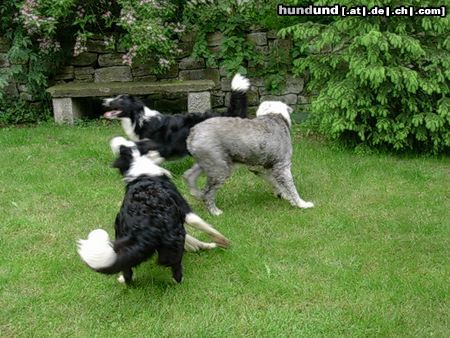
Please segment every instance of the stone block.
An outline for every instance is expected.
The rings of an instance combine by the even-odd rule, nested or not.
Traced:
[[[124,65],[122,57],[124,54],[118,53],[109,53],[107,54],[103,54],[99,55],[98,59],[98,63],[100,67],[119,66],[120,66]]]
[[[74,71],[75,77],[78,75],[83,75],[94,74],[95,70],[93,67],[77,67],[73,69],[75,70]]]
[[[20,99],[31,102],[32,100],[33,102],[33,97],[30,93],[26,92],[21,92],[19,95]]]
[[[222,78],[220,81],[221,86],[221,90],[227,92],[227,91],[231,91],[231,79],[227,78]]]
[[[214,54],[218,54],[220,52],[221,48],[220,46],[209,46],[207,47],[210,52]]]
[[[191,57],[187,57],[182,59],[179,61],[179,69],[181,70],[185,70],[200,69],[205,67],[205,60],[203,59],[195,59]]]
[[[110,53],[111,51],[112,50],[108,49],[106,41],[102,40],[96,40],[88,39],[86,43],[87,50],[88,52],[103,53]]]
[[[301,95],[298,95],[298,103],[301,104],[306,105],[310,103],[310,101],[309,97]]]
[[[256,116],[256,113],[258,106],[249,106],[247,112],[248,116],[251,117]]]
[[[156,63],[151,62],[153,63],[149,63],[141,64],[142,63],[137,64],[133,64],[131,69],[133,77],[142,77],[150,75],[156,75],[156,70],[157,68]]]
[[[156,75],[147,75],[145,76],[135,77],[134,76],[133,81],[138,82],[152,82],[157,81],[157,79]]]
[[[93,75],[95,71],[96,70],[92,67],[77,67],[74,69],[75,81],[78,82],[93,82],[94,78]]]
[[[215,85],[218,86],[220,85],[220,75],[218,69],[207,68],[209,69],[191,70],[184,70],[180,71],[179,76],[180,80],[195,80],[208,79],[214,81]]]
[[[255,50],[256,52],[261,54],[266,55],[269,53],[269,47],[267,46],[255,46]]]
[[[75,66],[91,66],[96,64],[98,54],[94,53],[84,52],[73,58],[71,64]]]
[[[253,86],[260,87],[264,86],[264,80],[260,78],[249,78],[250,84]]]
[[[75,119],[81,117],[82,113],[81,105],[76,100],[69,98],[54,98],[52,99],[54,118],[56,123],[61,124],[65,123],[72,124],[74,123]]]
[[[265,32],[257,32],[253,33],[249,33],[247,36],[247,40],[253,43],[258,46],[263,46],[267,45],[267,36]]]
[[[212,106],[213,108],[220,107],[224,106],[224,95],[217,95],[213,94],[211,97]]]
[[[167,79],[174,78],[178,77],[178,64],[175,63],[175,64],[170,65],[168,69],[167,69],[161,74],[156,74],[157,78],[160,79]]]
[[[10,65],[8,58],[8,55],[5,53],[0,53],[0,68],[7,67],[11,66]]]
[[[277,31],[275,30],[269,30],[267,33],[267,38],[270,39],[276,39],[277,37]]]
[[[258,92],[253,90],[249,90],[247,93],[247,99],[248,105],[252,106],[255,105],[259,105],[260,101]]]
[[[255,91],[251,91],[251,90],[247,92],[247,103],[249,106],[254,105],[259,105],[260,101],[258,93]],[[225,95],[224,105],[227,107],[229,106],[231,97],[231,92],[227,92]]]
[[[228,75],[226,69],[224,67],[220,67],[222,68],[219,68],[219,73],[221,77],[227,77]]]
[[[72,66],[66,66],[68,67],[64,67],[54,78],[56,80],[72,80],[74,77],[74,67]]]
[[[188,112],[199,112],[203,113],[208,110],[211,109],[211,97],[210,92],[197,92],[193,93],[189,93],[188,96]]]
[[[286,81],[286,85],[283,91],[283,93],[290,94],[299,94],[303,91],[304,87],[304,79],[300,78],[295,78],[291,76],[289,76]]]
[[[178,49],[179,47],[180,51],[177,55],[178,58],[183,58],[191,55],[193,50],[193,46],[194,46],[193,42],[180,42],[178,45]]]
[[[219,46],[222,44],[223,38],[223,33],[219,32],[215,32],[215,33],[208,34],[207,39],[207,45],[210,46]]]
[[[297,95],[293,94],[288,94],[284,95],[267,95],[261,96],[260,101],[281,101],[289,105],[295,105],[297,102]]]
[[[132,77],[131,70],[129,66],[115,66],[111,67],[101,68],[95,70],[94,78],[96,82],[121,82],[132,81]]]

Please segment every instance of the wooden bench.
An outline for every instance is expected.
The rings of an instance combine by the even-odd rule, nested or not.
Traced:
[[[55,122],[73,124],[75,119],[83,116],[84,105],[82,99],[92,97],[112,97],[120,94],[141,95],[145,95],[163,93],[188,93],[188,112],[204,112],[211,108],[211,101],[210,90],[214,88],[215,84],[212,80],[196,80],[157,82],[120,82],[98,83],[71,83],[56,85],[47,89],[52,97],[54,116]]]

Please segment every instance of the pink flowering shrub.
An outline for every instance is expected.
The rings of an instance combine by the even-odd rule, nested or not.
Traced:
[[[123,63],[130,66],[139,59],[156,61],[162,71],[174,62],[174,58],[180,53],[177,47],[179,35],[184,32],[184,26],[179,22],[182,18],[175,15],[183,1],[172,0],[30,0],[2,0],[0,4],[0,36],[6,36],[13,43],[8,55],[15,65],[9,71],[0,73],[0,89],[6,86],[10,77],[28,83],[34,96],[44,97],[47,78],[72,57],[76,57],[86,51],[89,39],[100,36],[104,39],[106,47],[113,51],[117,48],[124,49]],[[20,78],[28,75],[28,79]]]

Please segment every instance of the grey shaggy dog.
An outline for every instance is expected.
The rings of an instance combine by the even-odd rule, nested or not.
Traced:
[[[312,208],[314,204],[301,199],[295,187],[291,171],[291,165],[292,149],[290,133],[290,114],[292,110],[289,106],[279,101],[264,101],[258,108],[255,119],[244,119],[233,117],[218,117],[209,119],[196,125],[191,131],[187,141],[188,150],[197,163],[183,175],[192,195],[202,198],[209,212],[214,215],[219,215],[223,212],[215,205],[215,196],[217,191],[230,175],[234,164],[245,164],[262,176],[272,187],[276,195],[290,202],[291,205],[301,208]],[[207,175],[207,180],[203,193],[197,187],[197,179],[203,171]]]

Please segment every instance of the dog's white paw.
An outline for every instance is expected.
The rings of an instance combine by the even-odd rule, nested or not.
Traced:
[[[123,275],[121,273],[117,279],[118,282],[122,284],[125,284],[125,279]]]
[[[212,215],[217,216],[221,215],[223,212],[223,211],[216,207],[214,207],[209,210]]]
[[[312,202],[304,202],[302,203],[301,203],[299,207],[305,209],[309,208],[313,208],[314,207],[314,203]]]
[[[215,243],[206,243],[205,248],[203,248],[208,250],[216,248],[218,245]]]

